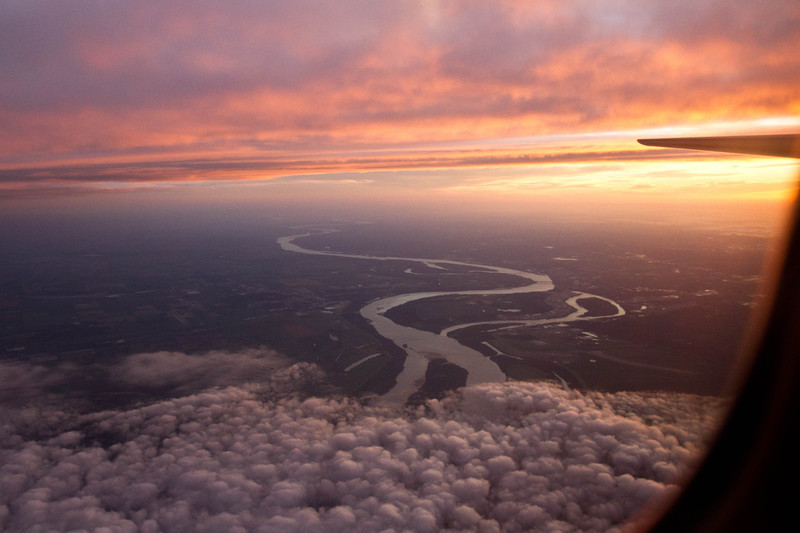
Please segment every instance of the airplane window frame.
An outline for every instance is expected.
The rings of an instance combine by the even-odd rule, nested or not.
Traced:
[[[744,341],[745,356],[750,358],[743,369],[735,399],[702,462],[682,485],[680,493],[671,500],[656,503],[657,507],[650,511],[643,530],[651,533],[757,531],[781,530],[794,519],[792,512],[797,492],[787,488],[800,474],[796,450],[792,443],[793,428],[800,425],[800,318],[800,204],[795,200],[785,233],[781,261],[771,276],[772,283],[767,289],[770,303],[759,316],[752,336]],[[792,135],[789,149],[778,156],[800,158],[800,135]],[[654,140],[653,146],[678,146],[665,139]],[[737,150],[718,150],[767,155],[762,151],[742,152],[741,147]]]

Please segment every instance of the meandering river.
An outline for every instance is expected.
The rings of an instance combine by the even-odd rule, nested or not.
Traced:
[[[475,322],[455,325],[436,333],[400,325],[387,318],[384,314],[392,308],[414,301],[445,295],[502,295],[549,291],[555,288],[549,276],[508,268],[449,260],[365,255],[313,250],[299,246],[294,241],[303,237],[330,233],[338,230],[323,230],[280,237],[276,240],[283,250],[298,253],[360,259],[376,261],[400,261],[421,263],[427,267],[447,272],[450,266],[469,267],[475,272],[511,275],[522,279],[524,283],[512,288],[420,292],[401,294],[375,300],[363,306],[359,313],[367,319],[380,335],[390,340],[407,353],[403,369],[397,377],[395,386],[381,397],[385,403],[402,403],[423,384],[428,362],[432,357],[443,358],[467,370],[467,385],[489,382],[503,382],[507,377],[493,361],[481,353],[460,343],[448,335],[454,331],[473,326],[497,324],[498,329],[622,316],[626,313],[619,304],[607,298],[582,292],[568,298],[565,302],[575,310],[564,317],[523,320],[502,320]],[[612,304],[616,310],[615,314],[586,317],[587,310],[577,302],[584,298],[599,298]]]

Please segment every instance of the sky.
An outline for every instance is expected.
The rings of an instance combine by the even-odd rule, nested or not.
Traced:
[[[92,190],[125,190],[169,186],[216,185],[234,180],[298,184],[297,194],[326,196],[329,189],[362,191],[365,197],[424,189],[455,194],[564,195],[564,189],[614,193],[625,201],[667,196],[775,202],[791,197],[795,175],[792,162],[645,148],[634,143],[637,137],[793,132],[800,128],[800,32],[800,6],[792,0],[743,1],[544,1],[538,2],[404,1],[192,2],[63,2],[34,0],[3,2],[0,17],[0,192],[10,197]]]

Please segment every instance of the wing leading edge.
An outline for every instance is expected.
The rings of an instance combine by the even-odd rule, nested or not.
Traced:
[[[731,153],[793,158],[800,158],[800,134],[777,134],[773,135],[721,136],[709,137],[661,138],[649,139],[638,139],[639,143],[648,146],[726,152]]]

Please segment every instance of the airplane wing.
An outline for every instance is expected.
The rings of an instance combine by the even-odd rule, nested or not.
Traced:
[[[800,158],[800,134],[777,134],[771,135],[720,136],[708,137],[663,138],[645,139],[638,139],[639,143],[648,146],[724,152],[741,154],[760,155],[778,157]]]

